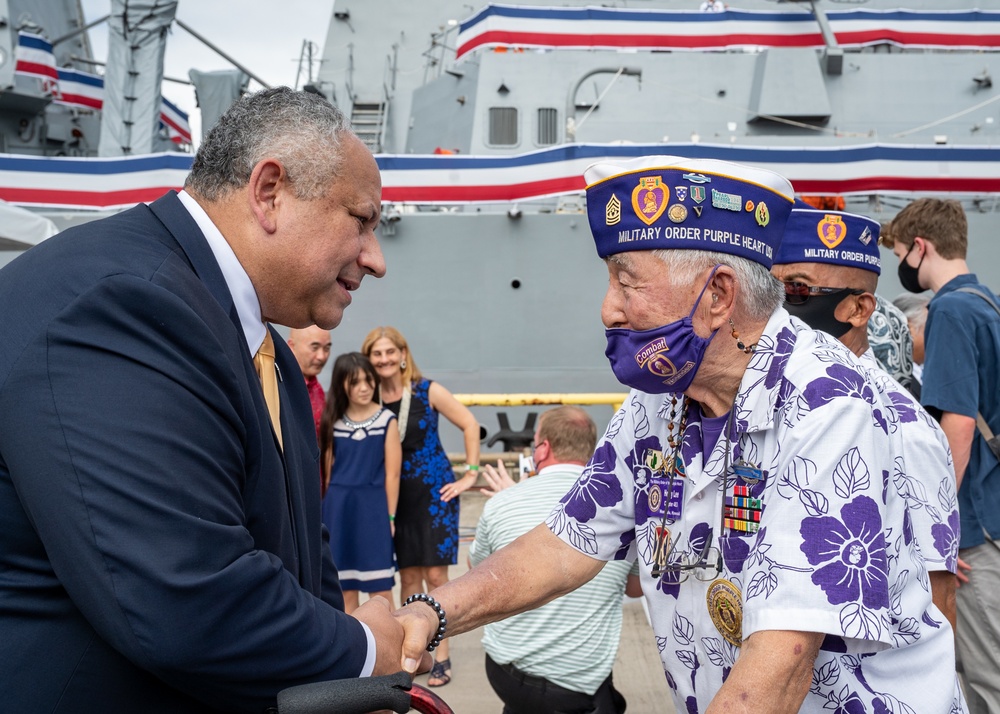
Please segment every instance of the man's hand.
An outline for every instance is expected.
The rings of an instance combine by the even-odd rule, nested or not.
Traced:
[[[964,572],[971,572],[972,568],[969,564],[959,557],[957,560],[957,567],[955,575],[956,577],[956,587],[960,587],[964,583],[969,583],[969,577]]]
[[[482,471],[483,478],[488,483],[488,488],[481,489],[483,493],[490,497],[505,489],[515,485],[517,483],[509,476],[502,459],[498,459],[496,468],[489,464],[485,464]]]
[[[400,667],[399,653],[404,649],[406,643],[404,629],[398,619],[392,616],[391,605],[385,598],[376,596],[369,599],[353,612],[352,616],[364,623],[370,628],[376,644],[376,660],[372,676],[397,673]],[[424,652],[422,658],[418,652],[412,667],[407,670],[411,675],[428,671],[433,663],[430,653]],[[435,631],[437,626],[435,614]],[[429,639],[424,643],[425,647]]]
[[[415,602],[397,610],[392,614],[396,621],[403,631],[401,651],[403,656],[396,665],[411,674],[417,673],[422,661],[426,661],[426,665],[419,672],[427,671],[433,658],[426,648],[431,641],[439,626],[439,620],[436,612],[431,606],[424,602]]]

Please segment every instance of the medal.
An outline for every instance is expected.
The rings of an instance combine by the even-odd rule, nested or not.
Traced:
[[[682,223],[687,217],[688,213],[687,208],[682,204],[678,203],[670,206],[668,210],[668,219],[675,223]]]
[[[741,459],[733,465],[734,472],[743,482],[752,485],[762,480],[763,476],[762,469],[751,464]]]
[[[650,513],[655,515],[659,513],[662,502],[662,492],[659,485],[654,484],[649,491],[648,500],[648,504]]]
[[[667,556],[670,551],[671,539],[670,531],[666,528],[662,526],[656,526],[656,544],[653,557],[654,562],[653,577],[659,577],[666,566],[666,562]]]
[[[741,647],[742,641],[742,622],[743,610],[741,593],[737,587],[727,579],[719,578],[710,584],[706,597],[707,607],[711,618],[716,628],[725,640],[736,647]]]

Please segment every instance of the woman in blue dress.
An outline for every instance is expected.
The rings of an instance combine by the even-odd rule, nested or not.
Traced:
[[[360,592],[383,596],[391,602],[395,570],[393,552],[392,532],[399,492],[401,449],[396,416],[373,401],[378,378],[368,358],[355,352],[342,355],[336,359],[321,423],[321,461],[324,477],[330,483],[321,508],[323,521],[330,533],[330,545],[344,593],[346,613],[350,614],[358,607]]]
[[[400,575],[402,600],[418,592],[427,592],[448,582],[448,566],[457,563],[458,547],[459,495],[475,483],[479,468],[480,428],[473,414],[441,385],[424,378],[415,364],[406,341],[395,327],[379,327],[369,333],[361,349],[371,360],[380,379],[379,402],[398,415],[403,454],[399,503],[396,515],[395,547]],[[443,415],[463,432],[466,458],[465,473],[457,481],[438,434],[438,414]],[[436,658],[428,682],[429,686],[442,686],[451,680],[451,671],[448,644],[445,639],[434,653]]]

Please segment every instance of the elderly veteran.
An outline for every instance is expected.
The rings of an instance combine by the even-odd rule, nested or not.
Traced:
[[[791,214],[770,272],[785,285],[787,311],[813,328],[836,337],[860,358],[883,397],[885,408],[881,415],[890,430],[902,435],[902,455],[891,471],[890,479],[907,504],[912,534],[927,570],[934,603],[955,627],[955,574],[958,554],[959,520],[955,474],[947,438],[934,420],[906,390],[882,369],[869,345],[869,321],[876,309],[875,291],[880,273],[879,224],[866,217],[840,212],[826,212],[798,202]],[[826,227],[836,227],[835,237],[830,241]],[[921,571],[920,583],[927,587]]]
[[[954,671],[951,630],[937,622],[907,519],[905,502],[888,483],[898,449],[898,436],[889,433],[880,392],[844,346],[790,318],[782,307],[783,287],[768,273],[792,206],[792,188],[786,180],[770,172],[718,161],[650,157],[594,165],[586,171],[589,220],[599,254],[607,263],[610,279],[602,310],[612,368],[619,380],[633,388],[579,479],[546,521],[463,576],[396,613],[404,625],[404,667],[412,670],[422,649],[444,629],[453,634],[535,607],[577,587],[613,559],[636,559],[663,666],[678,709],[687,712],[918,712],[932,714],[964,710]]]

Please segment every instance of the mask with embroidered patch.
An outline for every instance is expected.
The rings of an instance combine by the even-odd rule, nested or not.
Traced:
[[[622,328],[606,329],[607,344],[606,353],[616,378],[623,384],[649,394],[674,393],[684,392],[692,382],[716,331],[706,338],[697,335],[693,327],[693,314],[718,267],[716,266],[706,281],[688,316],[657,328],[639,331]]]

